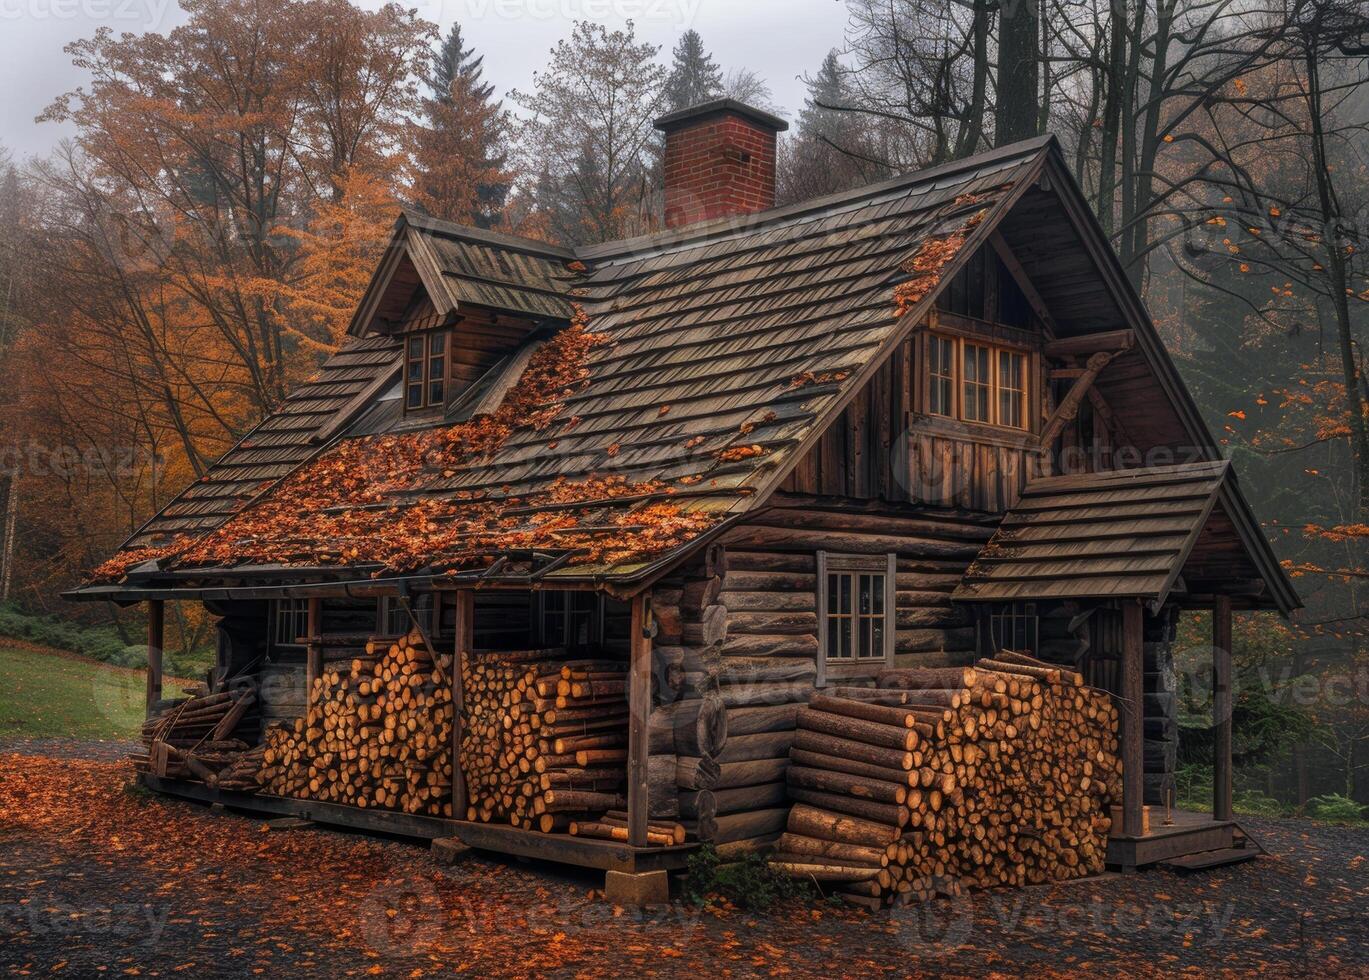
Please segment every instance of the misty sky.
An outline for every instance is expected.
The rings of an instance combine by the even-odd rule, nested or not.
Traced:
[[[840,0],[409,0],[423,17],[446,28],[459,19],[467,41],[485,54],[486,76],[501,92],[530,85],[533,72],[546,65],[548,48],[568,33],[572,20],[588,19],[619,27],[628,17],[636,21],[639,37],[664,46],[663,58],[683,31],[693,26],[724,70],[747,66],[768,81],[777,103],[791,118],[802,105],[805,90],[799,76],[814,71],[830,48],[840,45],[847,14]],[[173,0],[0,0],[0,142],[18,159],[45,154],[68,132],[52,124],[37,124],[33,120],[56,95],[81,85],[84,79],[63,52],[63,46],[108,25],[114,32],[168,31],[186,19]],[[378,0],[361,0],[361,6],[378,7]]]

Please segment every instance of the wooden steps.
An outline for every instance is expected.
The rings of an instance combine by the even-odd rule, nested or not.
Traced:
[[[1239,847],[1230,847],[1184,855],[1160,862],[1160,866],[1172,870],[1184,872],[1194,872],[1232,865],[1251,860],[1258,856],[1258,851],[1251,848]]]

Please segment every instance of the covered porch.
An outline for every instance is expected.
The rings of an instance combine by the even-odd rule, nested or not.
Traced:
[[[1074,609],[1079,641],[1074,650],[1059,653],[1087,672],[1092,683],[1111,691],[1120,709],[1119,747],[1123,766],[1123,799],[1110,835],[1108,862],[1125,870],[1191,855],[1215,853],[1232,848],[1238,833],[1232,810],[1232,614],[1234,609],[1274,609],[1286,615],[1299,603],[1258,528],[1251,523],[1227,461],[1202,461],[1147,468],[1052,477],[1031,483],[969,569],[953,596],[962,602],[1064,604]],[[1186,609],[1211,612],[1213,752],[1213,805],[1211,814],[1175,811],[1171,794],[1161,788],[1146,807],[1147,731],[1159,731],[1166,721],[1154,707],[1174,698],[1172,673],[1168,690],[1147,690],[1147,632],[1158,618]]]

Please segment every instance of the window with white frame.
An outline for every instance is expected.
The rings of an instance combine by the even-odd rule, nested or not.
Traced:
[[[1039,652],[1039,620],[1035,603],[1009,603],[992,609],[989,614],[990,644],[994,653],[1006,650],[1035,655]]]
[[[930,414],[964,421],[1024,430],[1030,428],[1028,370],[1028,356],[1024,351],[981,341],[933,333],[928,335],[926,351],[927,369],[926,411]]]
[[[817,597],[819,636],[818,685],[824,684],[828,676],[867,673],[891,661],[895,635],[894,604],[896,556],[850,556],[819,552],[817,556]]]
[[[308,636],[308,599],[292,599],[273,599],[271,614],[271,642],[273,648],[290,647],[303,647],[299,640]]]

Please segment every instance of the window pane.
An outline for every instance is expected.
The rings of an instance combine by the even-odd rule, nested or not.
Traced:
[[[444,388],[444,382],[440,380],[430,382],[428,402],[429,405],[442,405],[445,399]]]
[[[872,595],[872,611],[878,615],[882,615],[884,611],[884,581],[885,577],[882,575],[870,575]]]
[[[989,421],[989,401],[990,391],[989,352],[986,347],[967,343],[964,345],[963,376],[964,418],[971,421],[985,422]]]
[[[931,413],[946,416],[953,415],[954,372],[953,363],[953,341],[948,338],[930,337],[929,352],[929,376],[930,380],[929,393],[929,409]]]
[[[406,403],[408,408],[421,408],[423,404],[423,387],[421,383],[409,385],[407,391],[407,401]]]
[[[415,361],[410,361],[408,367],[408,381],[421,381],[423,378],[423,363],[420,359]]]
[[[446,336],[445,332],[440,332],[429,335],[429,354],[441,354],[445,352],[445,344]]]
[[[1025,427],[1023,417],[1023,407],[1025,392],[1025,359],[1023,354],[1000,350],[998,358],[999,374],[999,424],[1020,428]]]
[[[423,355],[423,338],[416,336],[410,338],[408,342],[408,357],[412,359],[420,359]]]
[[[841,620],[830,614],[827,618],[827,639],[826,643],[827,659],[832,660],[839,659],[840,655],[839,646],[839,625]]]

